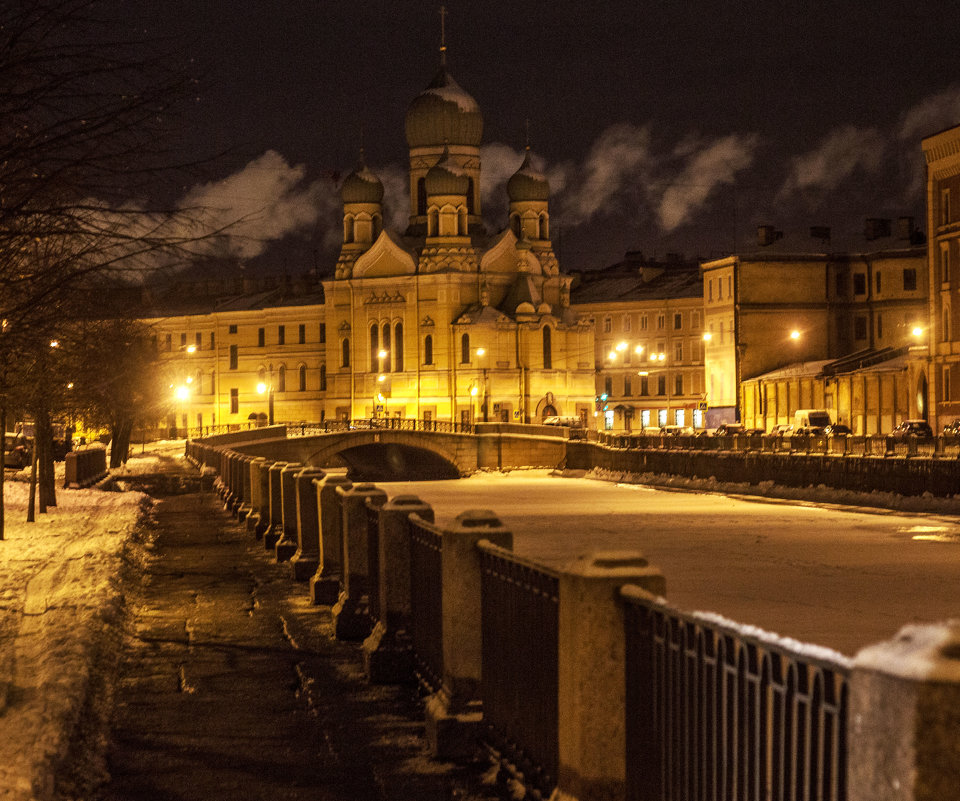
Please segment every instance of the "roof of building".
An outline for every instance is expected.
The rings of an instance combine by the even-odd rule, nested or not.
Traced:
[[[909,346],[897,348],[865,349],[837,359],[815,360],[793,363],[759,375],[751,377],[743,381],[774,381],[788,379],[822,377],[852,373],[903,371],[906,368],[909,357]]]
[[[365,163],[361,152],[360,161],[356,169],[345,178],[341,187],[341,199],[344,204],[353,203],[371,203],[376,204],[382,201],[384,193],[384,187],[377,175],[373,173]]]
[[[530,151],[527,149],[524,159],[519,169],[512,175],[507,184],[508,197],[511,202],[536,201],[548,201],[550,192],[549,183],[545,176],[534,168],[530,161]]]
[[[698,262],[679,259],[660,261],[644,259],[642,254],[628,254],[624,261],[601,270],[576,274],[571,296],[571,304],[650,300],[703,297],[703,283]]]

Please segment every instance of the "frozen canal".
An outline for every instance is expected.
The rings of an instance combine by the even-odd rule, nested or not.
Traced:
[[[666,576],[667,598],[682,609],[710,611],[806,642],[824,645],[850,656],[865,645],[892,637],[904,623],[960,618],[960,516],[918,515],[722,495],[704,492],[670,491],[584,479],[552,477],[538,470],[508,474],[482,474],[454,481],[380,483],[390,496],[410,493],[433,505],[438,521],[447,522],[465,509],[492,509],[513,532],[515,552],[559,566],[576,556],[598,550],[637,548]]]

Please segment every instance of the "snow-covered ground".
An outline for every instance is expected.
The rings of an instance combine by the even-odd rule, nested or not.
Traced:
[[[140,493],[104,492],[98,489],[62,490],[62,463],[58,477],[57,506],[37,516],[37,523],[25,523],[28,492],[27,471],[8,472],[4,486],[6,510],[5,538],[0,544],[0,799],[46,801],[57,797],[51,782],[52,770],[69,754],[97,752],[89,747],[106,733],[98,724],[104,722],[106,709],[90,708],[91,699],[107,701],[99,684],[117,662],[123,601],[119,579],[126,569],[136,570],[150,547],[136,535],[142,516],[150,514],[152,500]],[[160,457],[182,455],[183,441],[159,443],[128,461],[126,472],[153,472]],[[80,764],[78,779],[82,782],[95,777],[104,769],[98,764]]]

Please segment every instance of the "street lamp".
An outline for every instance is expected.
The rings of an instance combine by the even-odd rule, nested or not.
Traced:
[[[267,394],[268,406],[268,425],[274,425],[274,388],[272,382],[272,370],[271,372],[271,381],[268,383],[261,381],[257,386],[257,391],[259,395]]]
[[[378,406],[382,406],[385,418],[388,416],[386,404],[386,398],[388,393],[387,376],[384,371],[384,362],[389,355],[389,351],[385,349],[380,349],[377,353],[378,367],[377,384],[375,388],[376,391],[374,397],[373,418],[377,418],[378,414]]]
[[[483,421],[488,423],[487,381],[487,370],[484,365],[483,358],[487,351],[482,347],[478,347],[475,351],[478,361],[481,367],[482,381],[481,401],[480,405]]]

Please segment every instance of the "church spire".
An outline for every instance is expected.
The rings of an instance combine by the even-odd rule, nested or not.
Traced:
[[[446,52],[445,29],[445,20],[447,12],[445,5],[441,4],[439,12],[441,23],[441,33],[440,58],[441,66],[446,66]]]

